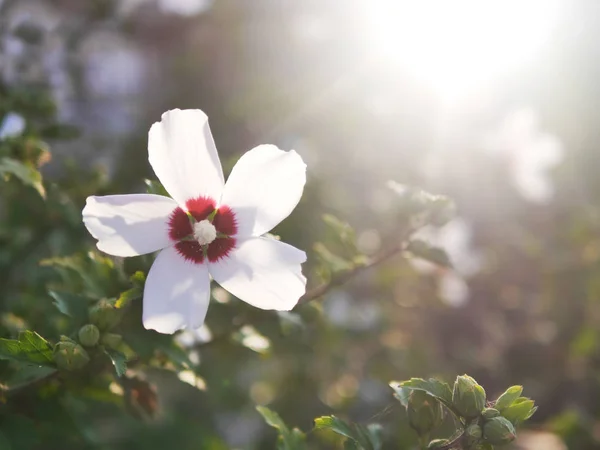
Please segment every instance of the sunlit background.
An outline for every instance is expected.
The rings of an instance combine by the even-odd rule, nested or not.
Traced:
[[[256,402],[276,408],[290,423],[307,428],[315,414],[334,413],[366,421],[376,417],[393,425],[399,421],[385,382],[393,378],[469,373],[495,390],[507,384],[522,384],[541,405],[523,445],[529,448],[600,448],[599,374],[600,185],[599,181],[600,2],[593,0],[300,0],[0,0],[0,77],[7,86],[45,86],[53,94],[61,120],[81,128],[80,138],[53,145],[54,159],[44,168],[46,176],[58,179],[65,174],[65,161],[106,171],[115,192],[145,189],[141,179],[153,176],[146,162],[146,132],[163,111],[173,108],[200,108],[207,112],[216,141],[227,167],[243,152],[263,142],[297,150],[308,164],[309,186],[298,210],[278,232],[287,240],[309,251],[309,266],[317,260],[311,246],[323,237],[322,213],[333,214],[355,226],[360,251],[374,255],[396,238],[398,192],[413,185],[454,198],[458,216],[442,228],[427,227],[419,236],[447,250],[455,268],[446,270],[416,259],[394,261],[326,297],[317,309],[327,320],[300,339],[266,337],[252,327],[240,331],[239,348],[220,347],[218,353],[194,354],[199,370],[179,375],[185,387],[158,371],[152,378],[161,386],[163,412],[157,426],[181,448],[272,448],[273,436],[253,409]],[[145,429],[135,426],[96,437],[110,448],[157,448],[156,433],[141,439]],[[197,334],[182,334],[179,342],[185,349],[211,337],[211,317],[231,303],[225,292],[216,291],[206,327]],[[190,431],[182,432],[176,419],[185,410],[187,426],[210,416],[201,432],[215,434],[213,446]],[[6,115],[0,123],[0,136],[22,133],[19,115]],[[408,436],[385,448],[411,448]],[[230,355],[225,365],[218,355]]]

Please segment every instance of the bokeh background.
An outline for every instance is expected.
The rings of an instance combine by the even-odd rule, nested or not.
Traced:
[[[415,441],[387,384],[392,379],[438,376],[451,381],[456,374],[469,373],[485,386],[491,396],[511,384],[522,384],[540,406],[520,444],[529,448],[600,449],[600,149],[599,103],[600,3],[595,0],[413,1],[362,0],[0,0],[0,78],[3,92],[47,93],[56,106],[56,120],[78,130],[70,139],[47,138],[53,159],[41,169],[47,182],[67,193],[44,205],[33,191],[1,204],[0,303],[3,338],[22,328],[33,328],[57,339],[61,331],[60,318],[49,320],[52,301],[46,290],[57,276],[38,264],[38,259],[86,253],[93,245],[78,217],[86,195],[145,191],[144,178],[155,178],[146,160],[147,129],[169,108],[199,108],[205,111],[227,171],[243,152],[263,142],[298,151],[308,164],[308,184],[300,207],[274,232],[309,253],[308,283],[318,284],[323,254],[314,243],[332,241],[321,215],[332,214],[354,227],[360,252],[371,256],[400,240],[404,224],[398,214],[399,192],[412,185],[455,199],[458,216],[444,226],[421,229],[419,236],[447,250],[454,268],[441,268],[405,254],[363,274],[321,300],[285,315],[252,312],[217,287],[205,329],[177,336],[175,345],[193,364],[185,372],[162,363],[154,351],[170,339],[141,330],[138,304],[121,331],[136,353],[156,359],[141,372],[152,384],[136,391],[146,419],[132,419],[99,393],[57,400],[51,395],[22,402],[21,413],[31,418],[45,443],[31,448],[92,449],[274,449],[275,435],[254,409],[258,403],[278,411],[289,424],[308,430],[315,415],[332,414],[385,425],[386,448],[411,448]],[[3,104],[0,136],[20,127],[12,104]],[[255,324],[205,346],[242,316]],[[125,272],[149,267],[150,258],[125,262]]]

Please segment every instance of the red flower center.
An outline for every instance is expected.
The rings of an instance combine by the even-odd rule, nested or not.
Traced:
[[[169,222],[169,237],[176,243],[175,248],[185,259],[199,264],[204,262],[206,257],[211,262],[216,262],[228,255],[231,250],[235,247],[236,241],[234,237],[237,232],[237,222],[233,212],[228,206],[220,206],[217,211],[215,199],[201,196],[187,201],[186,206],[189,212],[188,214],[178,206],[172,213]],[[217,237],[207,245],[201,245],[194,237],[194,229],[193,224],[204,220],[210,220],[217,231]]]

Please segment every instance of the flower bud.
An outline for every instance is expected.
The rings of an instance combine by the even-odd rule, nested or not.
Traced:
[[[90,359],[87,353],[82,346],[72,341],[66,340],[60,340],[55,346],[53,357],[55,362],[60,369],[71,370],[77,370],[83,368],[88,363]]]
[[[485,419],[491,419],[500,415],[500,413],[497,409],[493,408],[485,408],[482,413],[482,415],[484,418]]]
[[[502,416],[498,416],[487,421],[484,426],[483,435],[486,442],[493,445],[503,445],[512,442],[516,437],[516,432],[512,423]]]
[[[451,442],[447,439],[435,439],[430,442],[427,448],[430,449],[434,449],[443,447],[449,444]]]
[[[480,415],[485,406],[486,396],[484,389],[470,376],[465,375],[463,376],[458,376],[454,385],[452,402],[454,406],[460,415],[468,419],[474,418]]]
[[[89,314],[89,318],[92,323],[97,326],[100,330],[104,330],[112,328],[118,324],[122,316],[122,310],[118,309],[109,300],[101,299],[94,306],[90,308]]]
[[[91,324],[87,324],[80,328],[78,335],[79,341],[82,345],[87,347],[91,347],[95,346],[98,342],[100,337],[100,331],[95,325]]]
[[[410,426],[420,435],[424,435],[428,433],[434,428],[440,424],[442,419],[442,411],[440,403],[434,398],[425,392],[418,390],[413,390],[408,397],[407,412]]]
[[[103,333],[101,336],[100,340],[101,344],[102,344],[110,348],[117,349],[120,345],[122,341],[122,336],[118,334],[112,333]]]
[[[476,445],[481,440],[483,433],[482,428],[477,424],[470,424],[465,430],[465,438],[467,442],[470,447]]]

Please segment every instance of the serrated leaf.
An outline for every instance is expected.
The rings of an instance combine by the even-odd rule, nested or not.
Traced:
[[[502,416],[509,420],[515,426],[526,420],[532,416],[537,409],[535,406],[534,401],[528,398],[524,397],[520,397],[513,402],[510,406],[506,408],[501,412]]]
[[[124,375],[127,370],[127,363],[126,365],[127,360],[126,356],[122,353],[114,349],[104,348],[104,351],[108,356],[111,360],[115,369],[116,374],[120,377]]]
[[[54,366],[53,356],[52,354],[53,350],[50,344],[43,338],[35,332],[27,330],[19,333],[18,340],[6,339],[0,339],[0,359],[7,359],[25,363],[33,364]]]
[[[507,389],[497,400],[494,406],[494,408],[501,412],[506,408],[513,404],[520,396],[522,393],[524,387],[517,385],[516,386],[512,386]]]
[[[88,309],[90,305],[90,300],[80,295],[74,294],[67,292],[49,291],[49,295],[54,299],[53,303],[60,312],[74,319],[80,323],[86,320]]]
[[[412,378],[409,380],[400,382],[396,381],[390,382],[390,386],[398,396],[406,395],[403,389],[412,389],[421,390],[436,398],[446,406],[453,410],[452,401],[452,392],[448,384],[433,378],[427,380],[420,378]]]
[[[278,441],[278,449],[285,450],[306,450],[305,435],[299,429],[295,428],[290,432],[290,430],[277,413],[266,407],[262,406],[257,406],[256,409],[262,416],[267,424],[278,430],[279,434]]]
[[[40,172],[34,168],[27,165],[13,158],[3,157],[5,158],[0,159],[0,175],[11,175],[19,179],[25,184],[30,186],[36,189],[42,198],[45,198],[46,193],[42,183],[42,178]]]

